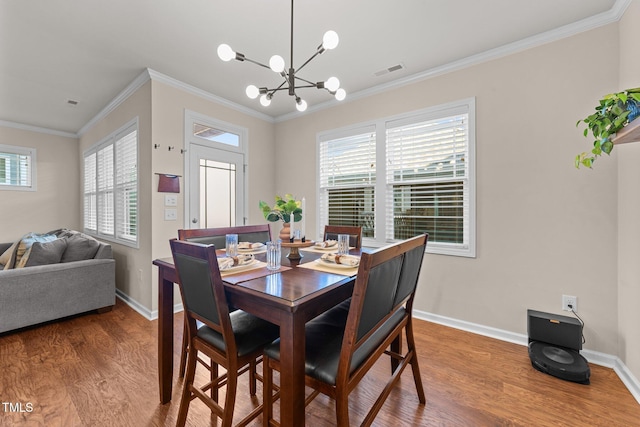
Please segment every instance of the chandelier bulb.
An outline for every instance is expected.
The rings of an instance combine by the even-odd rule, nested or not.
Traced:
[[[341,101],[345,99],[346,97],[346,92],[344,89],[340,88],[335,92],[335,98],[339,101]]]
[[[236,55],[229,45],[225,44],[220,44],[218,47],[217,52],[220,59],[226,62],[227,62],[235,58]]]
[[[254,85],[248,85],[246,89],[246,94],[250,99],[254,99],[257,98],[260,92],[258,87]]]
[[[260,98],[260,102],[262,106],[267,107],[270,105],[271,101],[271,96],[266,94],[263,94]]]
[[[282,73],[284,70],[285,66],[285,62],[283,58],[281,56],[277,55],[273,55],[270,59],[269,61],[269,65],[272,71],[276,72],[277,73]]]
[[[330,92],[334,92],[337,91],[340,86],[340,82],[338,78],[334,77],[330,77],[324,84],[324,87],[330,91]]]
[[[339,38],[338,34],[334,31],[333,30],[329,30],[324,34],[323,39],[322,47],[329,50],[333,49],[337,46],[339,42]]]
[[[298,111],[302,112],[306,110],[307,109],[307,105],[306,101],[303,100],[298,97],[297,99],[296,97],[296,107]]]

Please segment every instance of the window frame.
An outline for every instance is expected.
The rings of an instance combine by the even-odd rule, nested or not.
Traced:
[[[17,191],[37,191],[37,150],[34,148],[0,144],[0,154],[21,155],[29,157],[29,170],[28,172],[30,181],[30,185],[4,183],[0,183],[0,190]]]
[[[430,239],[427,249],[429,253],[476,258],[476,202],[475,109],[475,97],[472,97],[427,108],[364,122],[338,129],[320,132],[316,135],[317,181],[316,188],[319,202],[323,198],[325,189],[321,187],[320,176],[322,167],[320,155],[321,143],[357,134],[362,131],[373,128],[376,136],[376,176],[374,189],[375,209],[375,229],[373,238],[363,237],[363,246],[380,247],[398,241],[386,237],[387,223],[391,219],[393,200],[387,201],[393,192],[389,192],[387,180],[387,128],[397,128],[398,124],[408,125],[463,114],[467,114],[467,153],[465,182],[463,186],[465,193],[464,209],[465,241],[458,243],[437,242]],[[320,234],[328,214],[322,211],[326,208],[319,203],[317,207],[318,228]]]
[[[105,240],[131,247],[138,248],[139,244],[140,223],[139,186],[140,143],[138,117],[132,120],[83,152],[82,170],[83,230],[86,234]],[[135,166],[136,176],[135,180],[129,180],[123,185],[118,181],[119,163],[121,159],[118,146],[121,141],[135,131]],[[131,222],[125,219],[125,205],[120,202],[121,198],[132,191],[136,193],[135,211],[135,236],[129,233],[125,233],[120,229]],[[106,153],[107,149],[111,152],[110,157],[111,164],[103,168],[99,167],[98,163],[102,153]],[[94,182],[90,188],[87,173],[92,174],[88,171],[87,162],[92,156],[95,163],[92,169],[94,173]],[[106,176],[106,180],[100,181],[100,170],[108,171],[112,176]],[[95,209],[95,216],[88,217],[88,207]],[[102,205],[105,198],[109,199],[106,203],[110,211],[104,211]],[[87,205],[87,196],[92,203]],[[96,228],[89,228],[92,224]],[[131,230],[130,224],[127,229]]]

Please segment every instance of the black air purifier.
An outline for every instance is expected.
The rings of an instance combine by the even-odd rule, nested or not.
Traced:
[[[575,318],[528,309],[528,346],[529,356],[533,367],[542,372],[564,380],[585,384],[589,384],[590,369],[586,359],[579,352],[582,347],[582,324]]]

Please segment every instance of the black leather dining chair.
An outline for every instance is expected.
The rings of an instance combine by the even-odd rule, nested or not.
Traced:
[[[424,234],[420,236],[362,255],[351,299],[344,302],[315,318],[305,325],[305,384],[315,390],[305,399],[305,405],[321,392],[336,400],[336,426],[349,427],[349,394],[383,354],[391,356],[392,374],[379,396],[364,418],[361,425],[370,426],[405,368],[411,366],[418,399],[422,405],[426,401],[420,373],[413,334],[412,317],[413,302],[428,236]],[[280,348],[278,339],[266,348],[263,364],[264,378],[264,409],[263,418],[265,426],[278,425],[273,419],[274,386],[272,370],[279,370]],[[402,352],[401,339],[404,330],[407,346],[406,351]]]
[[[170,243],[184,306],[189,346],[189,353],[183,391],[176,425],[181,427],[185,425],[190,402],[196,398],[202,400],[211,410],[213,415],[222,418],[222,427],[230,427],[233,420],[238,376],[249,370],[249,387],[251,396],[256,394],[256,380],[263,379],[256,373],[256,366],[261,360],[264,346],[270,343],[279,336],[279,327],[241,310],[230,312],[216,257],[215,246],[181,241],[173,239]],[[203,386],[197,386],[194,381],[199,352],[211,359],[210,370],[211,381]],[[242,426],[246,425],[263,411],[260,404],[236,425]],[[226,385],[226,391],[223,408],[218,401],[218,389]],[[217,366],[221,366],[227,371],[220,376]],[[203,326],[198,327],[197,321]]]
[[[178,240],[187,241],[205,244],[212,244],[219,248],[224,248],[226,245],[226,234],[238,234],[238,242],[266,242],[271,240],[271,232],[268,224],[255,225],[211,228],[199,229],[178,229]],[[181,355],[179,369],[179,376],[183,377],[185,372],[187,355],[189,351],[186,336],[186,326],[185,324],[181,349]]]
[[[324,240],[337,240],[337,236],[340,234],[349,234],[349,246],[357,248],[361,248],[362,244],[362,228],[358,226],[347,226],[329,225],[325,225],[323,237]]]

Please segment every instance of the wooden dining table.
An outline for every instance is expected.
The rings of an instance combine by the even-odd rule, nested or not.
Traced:
[[[278,325],[280,329],[280,366],[280,405],[281,425],[296,427],[305,425],[305,323],[335,305],[351,297],[355,278],[355,272],[346,270],[333,272],[304,268],[298,265],[314,262],[321,257],[321,253],[301,250],[302,258],[298,260],[287,259],[288,249],[282,248],[282,269],[274,273],[264,267],[222,277],[229,304]],[[152,261],[158,268],[158,369],[160,400],[163,404],[171,400],[173,376],[174,300],[174,285],[178,280],[172,258],[162,258]],[[256,260],[265,261],[265,254],[255,254]],[[361,249],[352,249],[351,254],[360,255]]]

